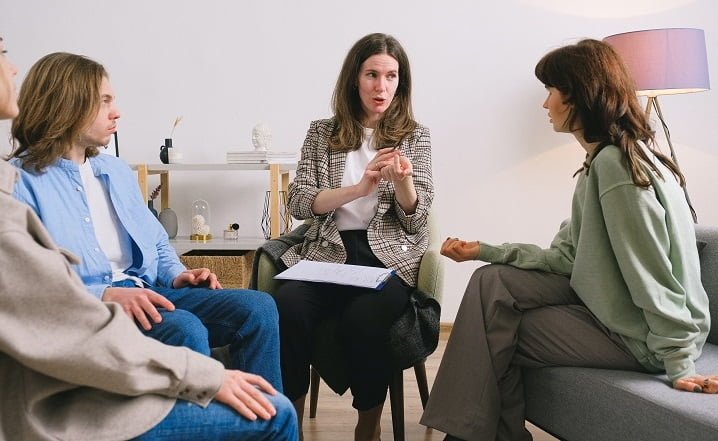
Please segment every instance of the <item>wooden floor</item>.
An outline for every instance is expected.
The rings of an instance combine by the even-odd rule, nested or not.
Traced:
[[[344,396],[337,396],[326,384],[322,383],[319,396],[316,419],[309,419],[309,399],[307,398],[303,428],[305,441],[353,441],[353,430],[356,423],[356,412],[351,406],[351,395],[348,391]],[[438,441],[443,440],[444,434],[435,430],[429,429],[419,424],[422,411],[421,403],[413,369],[404,370],[404,396],[406,439],[410,441]],[[438,348],[426,361],[426,369],[430,389],[437,371],[446,343],[448,333],[442,330]],[[393,440],[390,405],[387,397],[382,417],[382,440],[387,441]],[[533,435],[535,441],[552,441],[556,439],[537,428],[529,425],[529,429]]]

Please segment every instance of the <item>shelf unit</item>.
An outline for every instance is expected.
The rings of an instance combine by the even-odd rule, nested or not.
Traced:
[[[208,241],[204,241],[190,240],[189,236],[178,236],[170,241],[176,252],[180,256],[190,251],[197,250],[227,251],[248,250],[255,250],[261,246],[266,240],[263,236],[241,236],[235,240],[226,240],[221,237],[215,237]]]
[[[252,171],[269,171],[270,212],[270,232],[271,238],[279,237],[281,231],[280,202],[280,191],[288,192],[289,172],[295,170],[297,163],[243,163],[241,164],[137,164],[131,165],[132,169],[137,171],[139,187],[145,201],[149,200],[149,192],[147,179],[148,175],[160,175],[161,187],[161,209],[169,207],[170,193],[170,172],[223,171],[235,172]],[[225,240],[217,236],[209,241],[192,241],[187,237],[177,237],[171,241],[178,254],[191,250],[205,249],[210,250],[254,250],[266,240],[261,237],[241,237],[237,240]]]

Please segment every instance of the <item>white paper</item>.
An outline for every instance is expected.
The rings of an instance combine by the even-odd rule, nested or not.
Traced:
[[[346,285],[376,289],[380,289],[388,279],[395,272],[389,269],[365,266],[309,261],[305,259],[300,262],[275,276],[275,279],[283,279],[329,283]]]

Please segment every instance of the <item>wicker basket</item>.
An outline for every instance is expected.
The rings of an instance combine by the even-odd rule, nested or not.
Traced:
[[[225,288],[247,288],[249,284],[251,276],[253,260],[256,251],[216,250],[192,250],[180,256],[181,261],[188,269],[207,267],[216,274],[221,285]]]

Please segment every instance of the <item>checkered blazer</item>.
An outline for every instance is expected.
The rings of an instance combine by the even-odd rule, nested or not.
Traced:
[[[428,215],[434,196],[431,161],[431,146],[429,129],[418,124],[416,129],[401,142],[399,149],[412,162],[414,183],[418,197],[418,204],[414,214],[407,216],[395,200],[393,183],[384,180],[380,182],[378,189],[378,209],[367,230],[369,246],[380,261],[388,268],[394,269],[399,277],[411,286],[416,286],[420,261],[428,246]],[[324,189],[341,187],[347,152],[330,151],[328,144],[335,123],[334,118],[312,122],[305,139],[294,181],[289,185],[288,207],[292,216],[300,220],[315,218],[307,232],[303,242],[292,247],[281,257],[286,266],[292,266],[302,259],[340,263],[346,262],[347,256],[333,216],[334,211],[321,215],[314,215],[310,207],[318,193]]]

